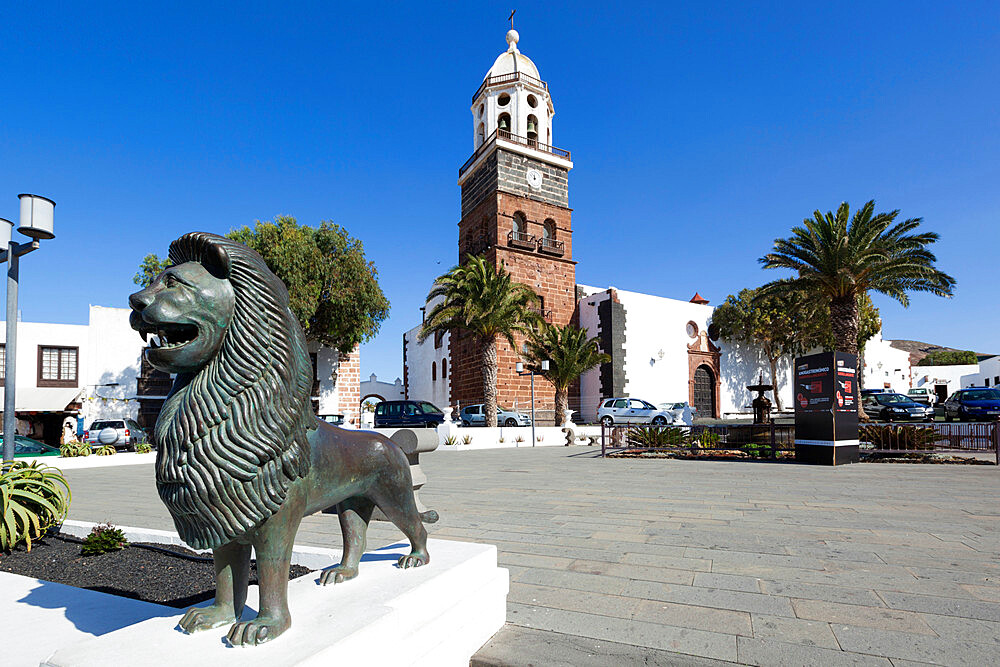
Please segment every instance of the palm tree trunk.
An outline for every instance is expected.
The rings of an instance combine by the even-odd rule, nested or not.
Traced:
[[[497,387],[498,365],[496,336],[484,336],[480,338],[482,346],[481,355],[483,366],[483,386],[485,421],[486,427],[497,427]]]
[[[775,401],[776,412],[782,412],[782,407],[779,390],[779,385],[777,373],[777,362],[780,357],[776,358],[769,357],[769,361],[771,373],[771,379],[773,387],[773,394]]]
[[[861,362],[858,346],[859,312],[857,305],[857,298],[853,295],[850,296],[833,298],[830,305],[831,325],[833,332],[836,350],[852,354],[857,356],[855,381],[860,394],[860,383],[862,375]],[[859,399],[857,405],[859,421],[865,422],[870,420],[863,408],[862,403]]]
[[[831,324],[836,351],[858,355],[858,343],[859,313],[855,295],[841,297],[832,298],[830,306]]]
[[[555,396],[555,426],[562,426],[564,423],[565,412],[568,408],[568,387],[564,387],[562,388],[556,387]]]

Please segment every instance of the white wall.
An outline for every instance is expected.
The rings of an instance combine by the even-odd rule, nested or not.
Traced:
[[[908,352],[891,346],[890,341],[883,340],[881,332],[867,342],[863,355],[864,368],[862,383],[862,387],[868,389],[889,388],[896,392],[905,394],[911,387],[911,369]]]
[[[937,385],[947,385],[949,395],[959,389],[971,386],[981,386],[980,365],[948,365],[944,366],[913,366],[913,387],[928,387],[933,390]]]
[[[85,372],[88,362],[88,326],[29,322],[18,322],[17,330],[16,372],[15,376],[16,386],[15,399],[17,411],[28,410],[60,412],[74,399],[85,382]],[[60,387],[56,388],[38,387],[38,346],[78,347],[77,382],[75,388]],[[6,322],[0,322],[0,342],[6,343]],[[0,387],[0,412],[5,390]]]
[[[972,381],[977,386],[986,386],[993,387],[1000,386],[1000,356],[994,356],[980,362],[978,371]]]
[[[452,366],[449,354],[449,332],[443,335],[440,347],[435,348],[433,334],[421,342],[417,341],[421,326],[416,326],[404,335],[405,347],[405,361],[407,368],[407,398],[428,401],[441,409],[450,405],[450,387]],[[446,361],[448,370],[446,379],[441,377],[442,361]],[[432,381],[431,364],[435,364],[437,379]]]
[[[654,403],[689,401],[689,372],[688,345],[696,340],[687,334],[687,322],[694,322],[700,331],[706,331],[713,310],[711,306],[639,293],[617,290],[619,299],[626,311],[625,350],[626,394]]]
[[[581,418],[586,422],[595,422],[598,405],[601,399],[600,367],[584,372],[580,379],[580,408]],[[598,336],[599,322],[597,304],[611,297],[608,293],[595,288],[582,285],[577,286],[585,296],[580,302],[579,315],[580,327],[587,331],[588,338]]]
[[[105,307],[91,305],[89,313],[89,325],[87,329],[87,362],[85,366],[84,395],[81,413],[87,426],[95,419],[118,418],[136,418],[138,414],[137,383],[140,367],[140,356],[145,345],[141,337],[129,325],[130,309]],[[117,382],[119,386],[93,386]]]
[[[721,412],[724,417],[728,413],[751,412],[750,404],[758,393],[749,391],[746,386],[758,384],[762,372],[764,384],[772,384],[770,365],[765,355],[759,347],[745,342],[720,340],[716,342],[722,350],[720,362],[721,372]],[[792,402],[793,398],[792,357],[788,354],[777,361],[777,389],[783,411],[793,410]],[[771,392],[766,395],[772,402],[775,411],[778,407]]]

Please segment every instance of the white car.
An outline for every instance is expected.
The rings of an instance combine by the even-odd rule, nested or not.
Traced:
[[[637,398],[612,398],[603,400],[597,411],[597,419],[602,425],[609,426],[617,424],[633,424],[640,423],[658,425],[665,425],[673,423],[674,419],[672,412],[663,410],[648,402]]]
[[[686,402],[676,402],[674,403],[662,403],[657,406],[659,409],[670,412],[673,417],[673,423],[691,425],[694,415],[696,412],[696,408],[692,407]]]
[[[933,406],[936,402],[937,396],[933,391],[926,387],[921,387],[919,388],[911,388],[906,392],[907,397],[916,402],[922,403]]]

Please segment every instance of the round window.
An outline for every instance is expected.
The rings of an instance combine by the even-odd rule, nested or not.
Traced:
[[[527,102],[529,106],[533,108],[537,107],[538,102],[536,97],[533,95],[529,94],[527,97]]]
[[[692,321],[689,321],[686,326],[686,332],[689,337],[694,338],[698,337],[699,329],[696,323]]]
[[[510,101],[510,95],[506,93],[501,93],[498,98],[498,105],[502,107],[508,105]]]

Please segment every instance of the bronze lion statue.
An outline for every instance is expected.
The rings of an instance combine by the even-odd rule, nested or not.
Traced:
[[[416,507],[408,461],[397,445],[379,434],[339,429],[314,417],[310,402],[313,374],[302,329],[288,307],[288,291],[256,252],[241,244],[214,234],[193,232],[173,241],[169,251],[170,265],[148,287],[130,296],[131,324],[149,344],[143,354],[153,367],[177,375],[155,426],[154,439],[158,447],[155,468],[156,485],[182,539],[196,549],[213,549],[217,589],[213,605],[188,609],[179,624],[187,633],[233,624],[227,636],[232,645],[255,645],[274,639],[291,625],[287,601],[288,574],[295,535],[303,516],[336,507],[343,534],[344,551],[340,565],[322,572],[321,583],[339,583],[355,577],[366,545],[366,529],[376,505],[408,537],[412,552],[398,561],[402,569],[429,563],[423,520]],[[255,549],[260,586],[260,608],[255,620],[239,622],[247,594],[251,549]],[[427,512],[426,521],[434,520],[437,513]]]

